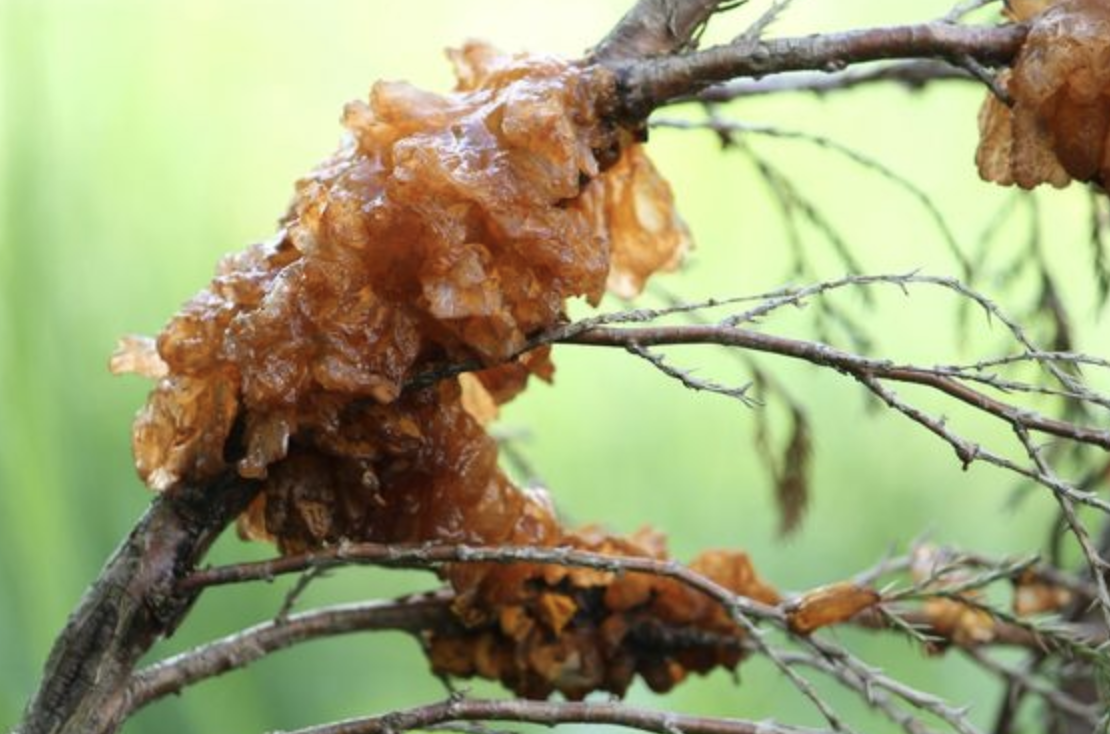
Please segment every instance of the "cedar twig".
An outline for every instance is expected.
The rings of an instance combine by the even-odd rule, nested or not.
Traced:
[[[981,667],[992,672],[1016,686],[1040,696],[1047,705],[1072,718],[1080,719],[1093,727],[1097,722],[1102,711],[1099,706],[1082,703],[1062,691],[1026,672],[999,662],[982,650],[971,648],[964,648],[962,652]]]
[[[789,71],[840,70],[851,64],[888,59],[944,59],[957,63],[970,59],[987,66],[1007,63],[1015,56],[1026,36],[1027,28],[1020,24],[997,26],[962,26],[940,21],[919,24],[874,28],[796,38],[781,38],[761,41],[757,44],[745,43],[723,45],[683,55],[614,62],[609,64],[620,80],[620,116],[632,122],[643,120],[655,109],[698,93],[714,84],[737,78],[750,77],[757,78]]]
[[[675,579],[719,602],[735,624],[743,630],[757,650],[771,661],[802,695],[809,699],[835,730],[853,731],[824,700],[809,681],[799,675],[781,660],[775,650],[765,642],[753,619],[771,620],[785,628],[785,616],[781,610],[733,593],[714,581],[676,562],[640,557],[620,557],[566,547],[552,548],[520,547],[477,547],[462,545],[421,545],[417,546],[345,543],[333,549],[261,562],[238,564],[198,571],[184,578],[179,587],[182,592],[195,592],[207,587],[250,580],[270,579],[279,574],[360,562],[383,566],[426,569],[449,563],[517,563],[522,562],[581,567],[613,572],[639,571]]]
[[[878,159],[823,135],[765,125],[758,125],[715,117],[707,120],[693,121],[665,118],[652,118],[650,127],[680,130],[708,130],[718,134],[763,136],[774,139],[807,143],[845,158],[863,169],[876,173],[913,197],[926,212],[944,241],[950,253],[960,266],[965,280],[970,280],[974,270],[946,219],[930,195],[909,179],[895,171]],[[863,269],[856,265],[849,268],[855,275]],[[836,244],[835,238],[830,238],[831,243]]]
[[[746,644],[775,664],[801,692],[812,700],[835,728],[849,730],[806,680],[793,671],[783,653],[770,646],[751,620],[760,619],[788,631],[784,611],[733,594],[714,582],[674,562],[637,557],[618,557],[564,548],[346,544],[333,549],[259,562],[237,564],[195,572],[182,583],[189,589],[272,578],[280,574],[301,572],[309,568],[327,568],[364,563],[394,567],[433,569],[447,563],[533,563],[584,567],[611,572],[640,572],[670,577],[704,593],[723,605],[735,623],[744,629]],[[920,691],[885,675],[832,642],[814,637],[794,638],[841,669],[841,675],[858,679],[865,690],[880,688],[913,706],[941,717],[956,730],[968,734],[977,730],[966,721],[964,712],[931,694]],[[1034,647],[1043,643],[1036,635],[1028,632],[1024,623],[1004,622],[998,625],[994,642]],[[932,619],[926,614],[907,612],[899,615],[907,624],[928,627]],[[886,628],[889,622],[862,614],[857,621],[864,626]],[[998,570],[991,579],[1003,578],[1005,574]]]
[[[886,380],[927,386],[986,413],[1011,423],[1017,423],[1033,430],[1110,450],[1110,430],[1063,421],[1014,406],[973,389],[946,375],[937,375],[927,368],[894,364],[887,360],[864,357],[816,342],[787,338],[724,325],[705,326],[678,325],[648,327],[596,328],[566,339],[567,343],[584,345],[626,348],[633,343],[641,347],[710,344],[735,347],[795,358],[848,374],[861,380]],[[1070,492],[1075,499],[1110,513],[1110,503],[1089,493]],[[977,458],[961,448],[960,452],[969,462]]]
[[[737,79],[707,88],[689,98],[681,98],[675,101],[697,101],[705,103],[721,103],[758,96],[787,93],[808,93],[820,96],[876,84],[892,83],[911,91],[919,91],[931,83],[941,81],[978,81],[965,70],[940,61],[930,60],[912,60],[881,65],[874,68],[854,69],[837,73],[810,71],[791,72],[758,79]]]
[[[285,734],[393,734],[453,721],[508,721],[553,726],[572,723],[605,724],[665,734],[816,734],[824,731],[781,724],[771,721],[754,721],[686,715],[669,711],[653,711],[610,702],[590,702],[468,699],[456,697],[446,701],[393,712],[383,715],[300,729]]]
[[[433,569],[446,564],[460,563],[539,564],[586,568],[613,573],[640,572],[674,579],[719,601],[733,614],[764,620],[784,621],[783,612],[764,603],[736,595],[715,582],[675,561],[636,556],[618,556],[576,549],[571,547],[487,546],[428,544],[341,543],[337,546],[303,554],[285,556],[269,560],[226,565],[197,570],[181,579],[178,588],[183,592],[195,592],[208,587],[271,579],[283,574],[300,573],[313,568],[323,569],[361,564],[398,568]]]
[[[446,591],[384,603],[361,603],[324,608],[267,622],[180,654],[136,673],[127,691],[128,713],[195,683],[246,666],[267,655],[312,640],[359,631],[401,630],[416,634],[447,629],[458,623],[451,609],[453,596]],[[1077,589],[1075,580],[1041,564],[993,560],[972,554],[956,553],[933,577],[904,592],[888,595],[884,604],[894,600],[933,596],[958,597],[959,593],[1028,571],[1065,587]],[[837,677],[844,684],[867,695],[890,718],[912,732],[922,731],[918,720],[895,707],[887,710],[875,700],[878,689],[894,689],[897,684],[873,670],[871,678],[861,677],[859,661],[844,666],[829,661],[845,659],[844,652],[828,657],[833,649],[824,644],[820,659],[806,653],[778,652],[784,663],[821,661],[816,667]],[[236,576],[239,580],[268,579],[279,573],[292,573],[331,568],[337,552],[280,559],[280,564],[248,564],[197,573],[225,581]],[[1057,649],[1063,630],[1032,623],[997,620],[990,645],[1015,645],[1046,651]],[[702,633],[688,634],[681,629],[644,629],[631,632],[655,648],[690,649],[702,644],[714,647],[737,643],[750,652],[759,651],[755,641]],[[348,546],[342,554],[346,563],[415,556],[424,559],[470,556],[489,563],[483,554],[458,551],[429,553],[429,547],[387,546]],[[887,612],[885,607],[858,615],[850,621],[863,628],[921,630],[930,635],[933,620],[927,612],[910,609]],[[943,577],[960,568],[985,568],[987,572],[937,592],[924,588],[934,579]],[[910,559],[900,556],[856,576],[859,581],[875,580],[882,575],[906,569]],[[518,556],[526,550],[529,558],[567,559],[561,549],[524,549],[490,549],[502,556]],[[908,692],[921,708],[933,707],[950,714],[954,711],[926,694]],[[622,567],[625,559],[607,557],[603,569]],[[640,572],[658,572],[661,567]],[[439,562],[428,559],[429,567]]]
[[[246,666],[272,653],[312,640],[363,631],[401,630],[415,634],[428,629],[442,629],[454,623],[455,618],[450,609],[451,594],[437,594],[392,602],[366,602],[333,606],[288,616],[253,626],[146,667],[133,675],[127,688],[125,717],[164,696],[176,693],[193,684]]]

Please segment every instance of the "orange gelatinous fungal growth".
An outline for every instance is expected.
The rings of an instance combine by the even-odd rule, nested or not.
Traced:
[[[1011,3],[1010,16],[1020,20],[1031,19],[1031,29],[1011,71],[999,75],[999,81],[1013,99],[1012,108],[991,95],[979,113],[980,143],[976,158],[980,174],[986,180],[1028,189],[1046,182],[1060,188],[1074,179],[1105,184],[1110,180],[1110,77],[1110,4],[1102,0],[1059,0],[1055,3],[1033,2]]]
[[[1012,606],[1014,614],[1021,616],[1028,616],[1059,612],[1074,601],[1074,594],[1068,589],[1041,578],[1032,570],[1027,570],[1013,581],[1013,591]]]
[[[568,297],[598,301],[607,285],[622,295],[633,295],[654,271],[675,267],[689,243],[669,191],[631,135],[601,116],[616,83],[610,74],[547,58],[503,55],[476,43],[452,54],[459,81],[456,92],[439,96],[402,83],[377,83],[367,103],[350,103],[343,116],[349,135],[337,153],[297,184],[295,199],[275,238],[223,259],[212,282],[172,319],[155,342],[127,339],[113,360],[113,369],[158,379],[148,402],[135,421],[133,443],[138,473],[156,491],[233,471],[262,483],[261,493],[239,520],[243,537],[274,542],[286,554],[348,541],[564,546],[609,554],[667,558],[661,535],[647,532],[623,539],[589,528],[573,534],[561,526],[545,493],[516,488],[497,466],[497,445],[483,428],[533,375],[550,380],[553,368],[546,347],[520,355],[531,335],[561,323]],[[688,674],[740,661],[739,630],[718,603],[673,579],[535,564],[455,564],[443,572],[456,593],[457,633],[438,632],[429,642],[433,665],[444,672],[498,678],[523,694],[581,696],[598,688],[622,693],[636,672],[657,689],[667,689]],[[772,604],[779,600],[742,553],[706,553],[690,567],[728,589]],[[438,368],[472,362],[485,367],[462,378],[428,379]]]
[[[787,622],[791,630],[797,634],[808,635],[820,628],[846,622],[857,614],[878,604],[881,600],[881,595],[872,588],[849,582],[843,582],[824,586],[809,592],[786,607]]]
[[[987,643],[993,640],[998,632],[995,617],[978,603],[981,597],[980,590],[970,589],[951,595],[930,597],[925,600],[921,610],[931,634],[941,639],[929,645],[934,651],[941,652],[949,643],[964,647],[971,647]],[[911,559],[911,573],[916,582],[925,586],[927,590],[947,591],[968,581],[967,573],[951,566],[953,559],[947,550],[928,545],[923,545],[914,549]]]
[[[652,271],[675,265],[689,240],[674,212],[672,195],[631,137],[598,114],[615,83],[609,73],[547,58],[501,56],[486,46],[473,44],[453,54],[460,83],[455,94],[438,95],[398,82],[375,84],[368,103],[349,103],[343,117],[350,134],[338,152],[297,184],[296,197],[276,238],[224,259],[211,285],[183,307],[158,337],[157,348],[168,370],[136,424],[134,446],[139,473],[154,489],[164,489],[181,480],[203,480],[225,469],[225,446],[237,422],[242,432],[238,471],[261,479],[292,450],[334,452],[320,442],[368,405],[393,405],[410,379],[438,365],[474,359],[497,368],[477,375],[498,403],[518,392],[531,373],[548,378],[552,369],[545,351],[505,364],[525,347],[527,336],[561,321],[566,299],[581,295],[596,304],[610,280],[629,293]],[[344,458],[376,459],[383,447],[364,445]],[[126,371],[130,349],[125,347],[116,364]]]
[[[492,677],[523,696],[544,697],[556,690],[575,700],[599,689],[623,695],[636,673],[655,691],[667,691],[691,673],[704,673],[720,666],[734,668],[741,660],[741,631],[719,602],[674,579],[643,573],[615,575],[611,572],[555,566],[534,566],[525,583],[515,583],[516,601],[502,604],[498,617],[471,621],[467,628],[429,633],[427,643],[433,667],[443,675]],[[745,553],[710,550],[694,560],[688,568],[732,592],[772,605],[778,603],[779,595],[759,579]],[[563,536],[562,545],[613,555],[665,560],[667,556],[661,535],[646,531],[620,539],[590,528]]]
[[[1006,0],[1004,10],[1004,15],[1011,20],[1019,22],[1024,22],[1030,20],[1053,4],[1057,0]]]

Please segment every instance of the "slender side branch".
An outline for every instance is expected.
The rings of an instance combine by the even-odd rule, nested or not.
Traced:
[[[620,79],[623,117],[633,121],[645,119],[656,108],[697,93],[713,84],[740,77],[758,77],[790,71],[840,71],[850,64],[886,59],[928,58],[949,60],[964,66],[968,58],[987,66],[1009,63],[1019,50],[1027,32],[1025,25],[983,26],[961,26],[937,21],[914,25],[884,27],[802,37],[723,45],[681,56],[608,63]]]
[[[1072,718],[1078,719],[1093,727],[1097,724],[1101,712],[1097,705],[1088,704],[1078,700],[1027,672],[1001,663],[983,651],[975,649],[964,649],[963,652],[978,665],[1006,680],[1039,696],[1052,708]]]
[[[990,397],[947,376],[916,367],[892,365],[889,361],[871,359],[851,354],[824,344],[775,336],[749,330],[717,325],[680,325],[631,328],[596,328],[568,338],[568,343],[625,348],[629,345],[648,346],[710,344],[733,346],[798,358],[820,366],[831,367],[855,376],[925,385],[1008,422],[1023,425],[1030,429],[1110,450],[1110,431],[1078,425],[1023,410]]]
[[[586,567],[612,572],[637,571],[673,578],[719,602],[732,620],[747,634],[757,650],[768,658],[799,691],[812,702],[835,730],[852,731],[821,697],[809,682],[780,660],[776,651],[764,641],[753,619],[769,619],[782,629],[786,624],[783,610],[734,593],[718,583],[675,562],[641,557],[620,557],[569,548],[447,546],[426,545],[420,546],[366,544],[343,544],[334,549],[256,563],[239,564],[196,572],[182,581],[182,589],[198,590],[204,587],[253,579],[265,579],[279,573],[358,562],[395,567],[429,568],[446,563],[511,563],[524,562]]]
[[[456,699],[394,712],[381,716],[358,719],[302,729],[286,734],[389,734],[460,721],[508,721],[552,726],[573,723],[607,724],[664,734],[817,734],[820,730],[791,726],[769,721],[754,722],[745,720],[694,716],[665,711],[644,710],[618,703],[510,700]]]
[[[646,557],[618,556],[563,547],[548,548],[524,546],[415,545],[363,543],[346,543],[315,552],[198,570],[182,579],[179,586],[184,591],[196,592],[204,588],[255,580],[269,580],[280,574],[298,573],[313,568],[325,568],[357,564],[366,564],[390,567],[425,569],[448,563],[533,563],[588,568],[616,573],[639,572],[673,578],[718,600],[732,613],[783,622],[783,613],[774,607],[735,594],[719,584],[674,561],[662,561]]]
[[[451,595],[436,594],[419,598],[386,603],[379,602],[338,605],[289,616],[282,620],[263,623],[159,662],[135,673],[127,689],[124,718],[161,697],[179,692],[187,686],[248,665],[274,652],[311,640],[362,631],[396,630],[416,633],[431,629],[442,629],[456,622],[450,609]]]
[[[920,90],[935,81],[976,81],[967,71],[933,59],[889,64],[871,68],[834,73],[807,71],[783,74],[761,79],[739,79],[707,88],[688,99],[708,103],[723,103],[742,98],[783,93],[810,93],[821,95],[879,83],[892,82],[912,91]]]

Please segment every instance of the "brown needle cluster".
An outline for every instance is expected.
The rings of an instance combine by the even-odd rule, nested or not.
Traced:
[[[507,57],[474,43],[452,54],[459,85],[453,94],[435,95],[403,83],[377,83],[368,101],[349,104],[343,118],[349,135],[337,153],[297,184],[295,199],[276,238],[223,259],[211,284],[182,308],[155,341],[126,339],[112,367],[159,379],[133,430],[137,470],[151,488],[168,491],[179,481],[201,482],[230,468],[262,482],[263,490],[239,522],[243,536],[274,541],[286,554],[320,548],[343,541],[553,545],[665,559],[661,537],[615,538],[593,529],[574,534],[561,526],[545,494],[517,489],[497,467],[497,447],[482,425],[534,375],[549,378],[553,368],[546,350],[520,355],[530,335],[561,322],[567,298],[581,296],[596,304],[606,287],[632,296],[652,272],[675,266],[689,243],[668,188],[630,135],[600,113],[614,89],[612,75],[548,58]],[[664,690],[692,671],[737,663],[739,629],[712,599],[671,579],[534,565],[457,564],[444,572],[456,591],[461,633],[429,639],[433,665],[449,673],[497,677],[519,692],[540,697],[556,690],[578,697],[598,688],[622,692],[636,672]],[[743,553],[709,553],[693,566],[729,590],[774,603],[777,594],[761,583]],[[723,635],[731,642],[684,656],[644,647],[632,632],[647,623]],[[429,386],[413,386],[413,377],[459,361],[477,361],[488,368]]]
[[[986,100],[979,117],[981,140],[977,156],[980,175],[986,180],[1029,189],[1045,182],[1060,188],[1075,180],[1105,184],[1110,180],[1110,65],[1110,5],[1103,0],[1059,0],[1051,4],[1040,0],[1026,0],[1010,3],[1010,18],[1032,23],[1027,39],[1011,70],[1000,75],[999,82],[1012,99],[1012,107],[992,96]]]

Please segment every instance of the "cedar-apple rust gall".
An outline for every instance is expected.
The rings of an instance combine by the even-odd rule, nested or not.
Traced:
[[[1010,0],[1007,13],[1014,20],[1029,22],[1031,28],[1011,70],[999,74],[999,83],[1013,101],[1011,107],[991,95],[984,103],[979,120],[981,140],[976,158],[980,174],[985,180],[1029,189],[1044,183],[1060,188],[1075,180],[1105,185],[1110,179],[1110,18],[1110,5],[1103,0],[1063,0],[1053,3],[1042,0]]]
[[[629,132],[613,124],[602,112],[612,106],[612,75],[547,57],[505,55],[473,43],[451,54],[459,81],[455,92],[437,95],[402,82],[376,83],[368,101],[348,103],[342,118],[348,134],[337,152],[297,184],[295,198],[275,238],[224,258],[211,284],[183,307],[155,340],[124,340],[113,366],[158,380],[134,426],[133,443],[138,473],[155,490],[169,490],[179,481],[201,482],[229,469],[262,482],[262,492],[238,522],[243,537],[274,542],[283,553],[297,553],[350,542],[467,544],[560,547],[661,560],[668,558],[663,536],[650,530],[622,538],[593,527],[574,531],[561,525],[545,492],[517,488],[497,466],[497,446],[484,427],[533,376],[550,381],[554,368],[546,347],[515,358],[533,334],[562,322],[567,299],[581,297],[595,305],[607,288],[625,297],[635,295],[654,272],[676,268],[689,245],[688,231],[675,212],[671,190]],[[458,630],[430,633],[426,642],[433,667],[442,673],[498,679],[520,694],[541,698],[556,690],[576,699],[598,689],[622,693],[637,673],[657,690],[667,690],[690,673],[738,664],[740,629],[717,602],[673,578],[558,566],[456,563],[442,572],[454,591]],[[744,552],[714,551],[695,558],[690,568],[729,591],[774,604],[779,596],[759,579]],[[694,651],[667,653],[639,644],[634,633],[644,622],[719,635],[726,642]],[[459,362],[476,362],[486,369],[412,389],[411,378]]]

